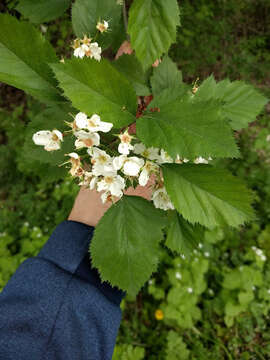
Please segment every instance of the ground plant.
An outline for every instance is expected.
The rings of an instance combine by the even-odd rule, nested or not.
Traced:
[[[263,36],[267,28],[257,30],[257,38],[247,43],[244,35],[232,39],[224,30],[232,26],[234,19],[244,18],[246,14],[255,14],[255,6],[228,1],[225,7],[218,3],[200,1],[195,5],[189,0],[179,4],[173,0],[165,3],[159,0],[126,2],[108,1],[63,1],[57,10],[50,2],[21,1],[9,3],[0,17],[0,80],[25,92],[14,92],[22,97],[10,108],[1,100],[1,197],[0,223],[1,233],[0,287],[2,288],[23,260],[36,254],[47,239],[53,227],[67,216],[80,183],[102,192],[101,201],[115,202],[97,226],[89,254],[104,280],[127,291],[128,295],[123,304],[123,320],[114,359],[267,359],[270,354],[268,330],[268,316],[270,303],[269,230],[269,159],[270,141],[267,109],[261,114],[269,96],[266,63],[269,58]],[[151,201],[123,194],[128,186],[144,185],[153,178]],[[218,46],[221,35],[223,40],[249,55],[246,66],[239,65],[241,51],[236,55],[229,50],[220,55]],[[207,50],[202,49],[199,37],[204,38],[210,25],[214,24],[217,36],[209,41]],[[192,49],[197,40],[201,54],[208,53],[209,57],[199,57],[199,50]],[[213,22],[213,16],[222,16],[222,24]],[[262,1],[266,17],[269,6]],[[233,15],[227,22],[229,10]],[[108,223],[112,231],[108,235]]]

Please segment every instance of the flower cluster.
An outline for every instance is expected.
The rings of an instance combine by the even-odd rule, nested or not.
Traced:
[[[93,39],[85,35],[83,39],[79,39],[79,38],[75,39],[72,46],[74,50],[74,56],[81,59],[85,57],[93,58],[98,61],[102,60],[101,59],[101,54],[102,50],[98,43],[96,41],[92,42]],[[107,31],[109,27],[109,23],[107,21],[103,20],[102,22],[99,21],[96,26],[96,29],[101,33],[103,33]]]
[[[98,61],[102,60],[101,59],[101,47],[99,47],[98,43],[96,42],[91,43],[92,39],[87,37],[86,35],[83,39],[75,39],[73,44],[74,52],[74,56],[82,59],[84,56],[88,57],[93,58]]]
[[[122,197],[126,188],[132,185],[146,186],[152,174],[156,181],[152,186],[152,201],[156,207],[165,210],[175,209],[165,189],[163,178],[160,169],[160,164],[177,162],[179,164],[190,161],[187,159],[181,159],[178,155],[175,160],[163,149],[154,148],[154,147],[147,148],[143,143],[139,142],[135,135],[130,135],[127,130],[115,135],[118,139],[117,144],[114,141],[107,146],[101,143],[101,133],[105,134],[111,131],[113,123],[101,121],[100,115],[94,114],[89,118],[84,112],[79,112],[74,118],[72,122],[66,123],[72,129],[66,133],[71,132],[75,138],[74,145],[74,152],[67,154],[69,160],[62,165],[69,163],[71,166],[69,172],[73,178],[79,178],[79,185],[83,185],[102,193],[101,198],[102,202],[110,201],[114,202],[118,198]],[[44,146],[45,150],[50,151],[59,150],[63,139],[63,135],[59,130],[55,129],[51,131],[47,130],[39,131],[33,135],[33,140],[36,145]],[[194,163],[206,163],[209,161],[200,157],[194,160]]]

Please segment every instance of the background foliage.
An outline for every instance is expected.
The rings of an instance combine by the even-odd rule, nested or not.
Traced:
[[[270,134],[269,115],[270,109],[268,104],[263,115],[246,129],[237,133],[242,159],[225,161],[221,164],[243,179],[255,191],[257,219],[254,223],[238,231],[228,229],[208,231],[200,241],[199,248],[191,259],[173,258],[163,249],[159,274],[154,276],[135,299],[127,298],[123,303],[123,319],[113,359],[163,359],[167,360],[204,359],[268,359],[270,355],[269,316],[270,304],[270,266],[268,260],[270,256],[270,142],[266,138]],[[34,163],[27,162],[24,156],[25,125],[40,112],[41,106],[14,88],[0,84],[0,254],[0,289],[4,286],[21,262],[37,253],[57,224],[66,218],[78,189],[68,178],[56,183],[36,158]],[[216,79],[228,77],[232,80],[242,79],[263,90],[269,98],[270,92],[270,50],[269,46],[270,28],[270,3],[266,0],[253,1],[237,0],[185,0],[181,1],[182,25],[177,34],[177,41],[170,51],[170,55],[182,70],[185,80],[195,81],[198,76],[202,80],[213,73]],[[71,53],[70,44],[72,33],[69,10],[60,18],[38,26],[55,47],[59,55]],[[17,1],[1,1],[0,12],[9,12],[18,17]],[[112,56],[116,49],[108,50],[108,56]]]

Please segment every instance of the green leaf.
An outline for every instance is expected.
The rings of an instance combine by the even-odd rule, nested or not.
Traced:
[[[152,203],[140,197],[134,196],[125,196],[111,207],[104,215],[97,226],[90,247],[90,251],[92,259],[92,264],[98,269],[103,281],[109,281],[112,285],[128,291],[131,295],[135,295],[140,289],[157,267],[159,251],[159,243],[163,237],[162,229],[165,225],[165,220],[164,211],[156,209]]]
[[[76,0],[72,8],[72,23],[74,31],[77,37],[82,38],[85,34],[93,38],[98,31],[96,28],[97,22],[105,20],[109,22],[109,30],[98,37],[98,43],[104,48],[108,47],[113,40],[115,33],[118,29],[121,15],[122,7],[117,4],[116,0]]]
[[[153,72],[153,76],[151,78],[151,84],[154,97],[155,96],[159,95],[162,91],[169,88],[173,91],[177,90],[180,86],[181,89],[183,83],[182,80],[182,73],[178,69],[175,63],[170,59],[168,55],[166,55],[158,67],[154,68]]]
[[[74,149],[74,139],[72,135],[65,137],[60,150],[49,152],[45,150],[43,146],[38,146],[33,143],[32,137],[34,133],[40,130],[50,130],[57,129],[60,131],[64,131],[68,129],[67,125],[64,122],[72,120],[68,112],[59,107],[52,107],[45,110],[32,119],[27,128],[25,142],[23,150],[24,156],[28,160],[37,161],[55,166],[59,165],[68,160],[66,156],[65,158],[65,154],[72,152]],[[63,175],[67,173],[67,171],[63,166],[62,171]],[[57,169],[58,174],[59,173],[60,169]]]
[[[220,116],[220,104],[212,101],[208,102],[193,102],[186,97],[180,101],[178,100],[160,107],[160,112],[150,113],[138,119],[137,120],[137,134],[141,141],[147,146],[152,146],[165,149],[174,159],[178,153],[181,158],[195,159],[195,157],[202,156],[206,158],[211,157],[239,157],[239,152],[229,126]],[[150,103],[151,108],[154,103]]]
[[[165,245],[174,252],[176,252],[180,254],[184,254],[186,257],[190,256],[194,248],[197,248],[199,242],[202,240],[204,232],[202,227],[198,225],[194,226],[189,223],[185,220],[183,218],[177,211],[172,211],[169,215],[169,223],[167,231],[167,236],[166,240]]]
[[[115,127],[119,128],[129,124],[135,121],[135,117],[137,106],[137,100],[135,92],[132,88],[130,83],[105,59],[100,62],[93,59],[80,59],[74,58],[62,64],[53,64],[52,67],[67,98],[71,100],[74,107],[90,115],[96,113],[100,115],[104,121],[113,123]]]
[[[132,85],[138,96],[145,96],[150,94],[151,92],[147,84],[147,74],[143,70],[142,66],[134,55],[128,55],[124,54],[116,61],[111,64],[129,80]]]
[[[56,83],[51,70],[47,64],[49,62],[56,62],[58,60],[52,47],[38,31],[29,23],[20,22],[15,18],[5,14],[0,14],[0,81],[1,81],[25,91],[26,92],[44,102],[58,102],[62,100],[56,88]]]
[[[241,81],[237,81],[231,82],[227,79],[217,83],[216,82],[213,76],[211,76],[203,82],[196,93],[195,98],[198,101],[214,99],[222,101],[222,113],[224,117],[230,120],[231,127],[235,130],[247,127],[249,122],[255,121],[257,116],[262,110],[268,101],[269,100],[252,86],[248,85]]]
[[[72,0],[19,0],[19,3],[16,9],[25,17],[29,19],[32,22],[37,24],[53,20],[62,15],[69,6]]]
[[[254,218],[253,210],[250,205],[252,198],[252,194],[237,178],[233,176],[226,170],[215,168],[209,165],[197,165],[185,164],[181,165],[175,164],[164,164],[162,167],[166,189],[175,207],[185,219],[192,223],[199,223],[207,227],[211,227],[228,225],[235,227]]]
[[[165,53],[169,50],[170,45],[176,40],[176,29],[179,24],[180,26],[180,14],[177,0],[135,0],[132,4],[129,13],[128,33],[130,34],[132,48],[136,51],[136,55],[142,64],[144,68],[148,68],[152,64]]]

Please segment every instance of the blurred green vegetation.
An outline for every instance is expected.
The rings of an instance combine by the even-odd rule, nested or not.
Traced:
[[[158,273],[145,286],[136,299],[127,298],[122,304],[123,318],[113,360],[159,359],[163,360],[210,359],[237,359],[249,360],[270,358],[270,324],[269,320],[270,300],[270,162],[270,109],[268,104],[263,115],[248,128],[236,134],[243,158],[220,163],[243,179],[256,195],[255,207],[257,212],[257,221],[238,231],[227,229],[215,229],[208,231],[191,260],[171,256],[164,248]],[[35,256],[47,239],[55,226],[67,217],[79,187],[68,178],[53,183],[46,175],[46,170],[37,163],[27,163],[23,155],[23,145],[25,134],[25,126],[33,116],[40,112],[41,106],[16,89],[0,84],[0,283],[1,290],[21,262],[30,256]],[[266,95],[270,96],[270,2],[266,0],[182,0],[180,4],[182,9],[182,26],[179,30],[176,44],[172,47],[170,54],[182,70],[185,79],[189,81],[202,80],[212,72],[218,80],[226,77],[245,80],[262,89]],[[70,42],[73,36],[68,11],[62,18],[50,23],[41,25],[41,30],[54,45],[59,56],[71,55]],[[14,8],[16,1],[2,1],[0,11],[8,11],[18,16]]]

